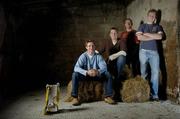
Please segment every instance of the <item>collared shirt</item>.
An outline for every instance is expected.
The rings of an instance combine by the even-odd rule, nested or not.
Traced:
[[[88,52],[83,52],[85,53],[81,54],[78,60],[75,65],[74,70],[74,72],[82,73],[81,74],[86,76],[87,71],[91,69],[97,69],[100,73],[101,74],[107,71],[107,66],[102,56],[98,53],[94,53],[94,55],[90,58],[87,53]]]

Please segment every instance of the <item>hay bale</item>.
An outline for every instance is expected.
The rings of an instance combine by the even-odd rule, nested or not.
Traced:
[[[79,100],[82,102],[86,102],[95,101],[102,100],[103,98],[103,83],[98,81],[81,81],[80,83],[79,81],[78,96]],[[65,100],[65,102],[71,102],[73,98],[71,95],[72,87],[72,82],[71,80],[68,84],[67,89],[67,94]]]
[[[123,103],[124,102],[144,102],[149,100],[150,94],[150,87],[148,81],[143,79],[139,76],[137,76],[137,77],[126,80],[123,84],[123,87],[121,93]]]
[[[70,81],[67,86],[67,93],[64,101],[67,102],[71,102],[73,99],[72,95],[71,97],[72,85],[72,81]]]

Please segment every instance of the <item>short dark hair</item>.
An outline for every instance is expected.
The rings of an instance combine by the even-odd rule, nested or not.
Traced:
[[[111,30],[115,30],[117,31],[119,30],[115,27],[111,27],[110,31]]]
[[[150,9],[147,14],[148,15],[150,13],[155,13],[155,16],[157,14],[157,10],[154,9]]]
[[[119,30],[115,27],[111,27],[111,29],[109,31],[110,34],[111,30],[116,30],[117,31]]]
[[[128,19],[130,22],[132,26],[133,24],[133,22],[131,18],[127,18],[124,20],[124,24]]]
[[[89,38],[88,37],[85,41],[85,44],[84,42],[85,48],[89,42],[93,42],[91,43],[95,44],[95,42]]]

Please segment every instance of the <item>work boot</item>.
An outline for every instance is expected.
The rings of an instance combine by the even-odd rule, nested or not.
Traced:
[[[79,98],[74,98],[72,101],[72,105],[75,106],[77,106],[81,104],[79,100],[77,99]]]
[[[116,104],[116,103],[111,97],[107,97],[103,99],[105,100],[104,101],[109,104]]]

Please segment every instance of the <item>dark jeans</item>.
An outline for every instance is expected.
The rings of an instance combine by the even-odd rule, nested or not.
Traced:
[[[113,82],[113,85],[115,93],[114,97],[117,98],[115,97],[119,98],[120,96],[120,89],[122,86],[121,81],[122,83],[122,72],[126,62],[126,57],[121,55],[122,56],[120,56],[115,60],[109,62],[108,65],[108,70],[109,70],[111,74],[115,76],[115,78]]]
[[[140,75],[140,66],[139,57],[139,53],[138,55],[134,54],[131,54],[127,55],[127,62],[126,62],[129,68],[132,66],[132,71],[133,77],[137,77],[135,76]]]
[[[113,95],[112,82],[112,78],[109,72],[105,72],[98,77],[93,77],[85,76],[77,72],[73,72],[72,77],[72,94],[70,94],[74,97],[78,97],[78,87],[79,81],[92,80],[96,80],[94,81],[102,80],[103,78],[104,84],[104,92],[105,90],[104,95],[106,97],[111,96]]]

